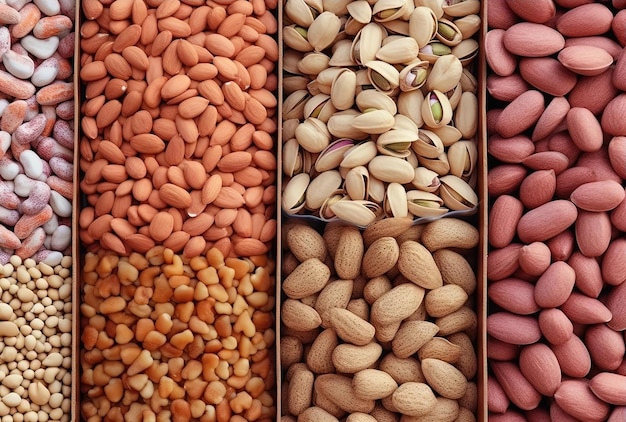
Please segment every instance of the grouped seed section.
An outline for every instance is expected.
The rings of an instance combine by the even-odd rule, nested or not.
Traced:
[[[0,5],[0,174],[0,416],[3,420],[32,422],[39,421],[69,421],[71,414],[72,281],[71,226],[73,189],[74,113],[73,63],[75,39],[74,27],[75,1],[29,1],[9,0]]]
[[[487,320],[489,368],[488,401],[490,420],[619,420],[624,418],[626,375],[624,359],[624,317],[626,238],[624,181],[626,157],[624,97],[625,41],[622,34],[626,17],[623,1],[604,3],[566,0],[527,2],[509,0],[489,2],[489,30],[485,42],[487,60],[490,67],[487,86],[494,107],[488,111],[488,150],[494,161],[487,178],[491,203],[489,223],[488,293],[491,314]]]

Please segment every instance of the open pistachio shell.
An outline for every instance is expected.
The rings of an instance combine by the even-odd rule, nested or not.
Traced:
[[[454,17],[461,17],[473,14],[478,14],[480,11],[480,0],[456,0],[444,2],[442,8],[444,13],[449,16]]]
[[[310,96],[309,92],[306,90],[298,90],[289,95],[283,102],[283,120],[294,119],[302,119],[304,115],[304,107]]]
[[[325,200],[333,193],[340,188],[343,181],[343,179],[338,171],[334,170],[319,173],[310,183],[306,193],[305,207],[310,210],[316,210],[320,209]]]
[[[378,51],[382,44],[383,39],[387,36],[386,31],[382,26],[373,22],[364,26],[357,34],[352,42],[351,51],[352,59],[359,64],[363,64],[375,60],[377,51]]]
[[[309,99],[306,103],[304,107],[303,114],[305,119],[311,117],[317,118],[323,121],[323,122],[327,122],[332,115],[336,112],[336,109],[330,100],[330,96],[326,94],[317,94]]]
[[[308,28],[319,13],[323,10],[322,7],[321,1],[291,0],[287,0],[284,5],[284,11],[291,22],[303,27]]]
[[[478,198],[476,193],[467,182],[456,176],[452,175],[446,175],[440,179],[441,183],[440,194],[446,206],[447,207],[452,210],[470,210],[475,208],[478,204]]]
[[[329,67],[330,57],[323,53],[317,52],[305,53],[302,58],[298,64],[298,70],[302,73],[308,75],[316,75],[325,69]]]
[[[418,156],[419,165],[427,168],[428,169],[432,170],[441,176],[445,176],[449,173],[450,169],[449,160],[448,162],[447,154],[443,153],[436,158],[429,158],[421,156]]]
[[[310,44],[315,51],[322,51],[331,45],[335,40],[341,29],[341,21],[339,17],[333,13],[328,11],[324,11],[313,21],[309,28],[307,38]]]
[[[367,199],[369,187],[369,173],[366,167],[362,166],[358,166],[351,169],[346,173],[345,178],[344,187],[350,199],[357,200],[362,200]]]
[[[344,189],[338,189],[330,194],[324,201],[320,207],[318,213],[321,220],[327,222],[335,220],[335,222],[337,218],[330,208],[334,203],[343,200],[349,200]]]
[[[417,156],[413,150],[411,148],[409,151],[409,155],[404,159],[411,165],[412,168],[417,168],[419,165],[419,160]]]
[[[424,46],[435,37],[435,33],[437,33],[437,17],[434,12],[430,8],[423,6],[418,6],[413,11],[409,19],[409,36],[414,39],[420,47],[420,48]]]
[[[338,67],[329,67],[318,74],[316,79],[318,83],[322,85],[326,85],[330,88],[334,79],[336,78],[338,74],[342,72],[343,69]]]
[[[458,44],[463,40],[463,36],[459,28],[451,21],[447,19],[441,18],[438,22],[438,27],[437,29],[436,38],[444,44],[450,46],[454,46]]]
[[[292,118],[293,119],[284,120],[283,122],[282,133],[282,138],[285,140],[289,140],[293,138],[295,138],[295,131],[298,126],[299,126],[300,122],[298,119]]]
[[[404,159],[385,155],[378,155],[371,160],[368,165],[368,169],[371,175],[384,182],[395,182],[403,184],[412,182],[414,175],[414,167]]]
[[[283,191],[282,198],[282,209],[288,214],[296,214],[304,208],[306,191],[310,182],[310,176],[306,173],[300,173],[291,178],[287,183]]]
[[[451,107],[453,111],[456,110],[456,109],[461,98],[463,92],[460,83],[458,85],[451,90],[445,92],[446,97],[447,97]]]
[[[469,140],[462,140],[449,147],[447,154],[450,165],[450,174],[454,175],[466,181],[468,181],[472,174],[475,173],[478,153],[475,141]]]
[[[420,48],[420,53],[419,51],[418,57],[422,60],[428,61],[429,63],[433,64],[441,57],[452,53],[452,49],[448,46],[436,40],[430,42],[424,46]]]
[[[298,63],[302,60],[303,56],[303,52],[298,51],[289,49],[286,49],[285,53],[283,57],[283,70],[288,73],[295,75],[301,75],[302,73],[298,68]]]
[[[408,216],[408,203],[406,190],[400,183],[390,183],[387,188],[383,203],[383,207],[386,215],[390,217],[403,218]]]
[[[399,19],[385,22],[381,23],[388,33],[401,35],[408,36],[409,34],[409,22]]]
[[[388,111],[393,116],[397,114],[397,106],[392,98],[377,90],[373,89],[368,89],[360,92],[356,97],[356,104],[360,111],[364,112],[367,110],[379,109]]]
[[[377,109],[372,110],[370,109],[356,117],[352,122],[352,127],[360,131],[371,134],[379,134],[385,132],[391,128],[395,121],[393,115],[386,110],[382,109],[376,110]]]
[[[435,192],[440,186],[439,175],[435,172],[424,167],[417,167],[415,170],[414,180],[410,183],[419,190],[427,192]]]
[[[354,0],[323,0],[323,10],[331,12],[339,16],[346,15],[348,12],[347,6]]]
[[[322,172],[337,168],[341,163],[343,161],[345,152],[355,145],[353,140],[347,138],[344,138],[331,142],[327,148],[320,152],[315,162],[315,171]]]
[[[307,89],[311,95],[316,95],[322,93],[329,95],[330,95],[330,86],[321,85],[316,78],[307,84]]]
[[[425,83],[427,79],[428,70],[429,63],[421,60],[417,59],[403,68],[403,69],[400,73],[400,88],[402,92],[416,90],[422,87]]]
[[[410,118],[415,123],[418,128],[424,124],[421,112],[421,105],[424,100],[424,95],[420,89],[406,92],[401,92],[398,96],[397,106],[399,113]]]
[[[294,25],[285,26],[283,29],[283,40],[286,45],[294,50],[302,52],[306,52],[313,51],[313,46],[309,42],[307,38],[308,36],[308,30],[305,28],[292,24]]]
[[[392,21],[401,18],[406,12],[407,5],[405,0],[377,0],[372,9],[373,19],[378,22],[383,22]]]
[[[378,90],[386,94],[391,94],[399,85],[399,78],[400,80],[399,72],[395,67],[388,63],[378,60],[374,60],[364,64],[368,69],[368,77],[372,85]]]
[[[382,216],[382,211],[381,206],[371,201],[359,200],[348,200],[344,199],[336,202],[329,206],[334,215],[340,219],[359,226],[366,227],[377,219]]]
[[[451,53],[458,57],[463,65],[466,66],[470,64],[478,55],[479,47],[478,41],[472,38],[470,38],[462,41],[457,45],[453,47]]]
[[[352,124],[356,117],[361,114],[357,110],[349,109],[350,110],[340,111],[331,116],[327,123],[327,127],[332,136],[339,138],[348,138],[358,140],[362,140],[368,138],[368,134],[352,126]]]
[[[458,129],[451,125],[447,125],[439,128],[431,128],[430,130],[438,136],[442,140],[444,147],[448,147],[458,141],[462,138],[462,134]]]
[[[412,131],[417,137],[418,130],[418,126],[408,117],[404,115],[400,114],[396,114],[394,117],[394,125],[392,129]]]
[[[414,0],[405,0],[405,2],[406,6],[405,11],[400,20],[401,21],[408,21],[412,13],[415,8]]]
[[[283,89],[285,94],[289,95],[296,91],[301,90],[306,90],[308,84],[310,80],[305,76],[293,75],[289,75],[287,74],[283,76]]]
[[[350,16],[349,16],[346,21],[345,25],[344,26],[344,31],[346,35],[353,37],[366,25],[364,24],[359,22]]]
[[[436,158],[444,152],[444,146],[442,140],[434,132],[422,128],[419,132],[417,140],[410,146],[418,156],[428,158]]]
[[[383,44],[376,54],[376,58],[385,62],[393,64],[405,64],[414,61],[417,57],[419,50],[417,42],[413,38],[407,37],[398,37],[398,38]]]
[[[338,73],[331,86],[331,101],[337,110],[345,110],[349,109],[354,105],[356,86],[356,73],[350,69],[345,68],[340,72]]]
[[[437,90],[443,92],[451,90],[459,84],[463,71],[463,67],[459,59],[455,56],[450,54],[440,57],[434,64],[425,84],[427,90]]]
[[[358,166],[367,165],[377,154],[377,150],[375,142],[371,141],[365,141],[367,142],[362,142],[355,145],[349,149],[344,153],[344,157],[340,164],[341,167],[349,169]]]
[[[409,212],[416,217],[424,218],[433,217],[437,217],[443,215],[449,211],[447,208],[443,207],[444,203],[440,197],[432,193],[418,190],[410,190],[406,192],[408,209]]]
[[[454,126],[461,132],[464,139],[468,139],[473,137],[476,134],[478,121],[478,101],[476,95],[471,92],[463,92],[461,98],[454,115]]]
[[[372,10],[370,4],[365,0],[359,0],[351,2],[347,6],[348,12],[353,19],[363,24],[368,24],[372,19]]]
[[[438,20],[444,15],[443,7],[444,1],[440,0],[413,0],[416,7],[424,6],[432,10]]]
[[[385,183],[374,177],[370,175],[369,180],[369,186],[368,190],[369,198],[373,201],[377,203],[383,203],[385,194],[386,190],[385,187]]]
[[[472,73],[470,69],[466,67],[464,67],[462,75],[460,80],[460,84],[463,92],[469,91],[477,95],[477,91],[478,83],[476,77]]]
[[[400,129],[393,129],[395,130],[390,130],[380,135],[376,141],[378,150],[382,154],[400,158],[403,158],[409,155],[409,149],[414,141],[416,141],[418,137],[417,131],[412,131]]]
[[[345,39],[338,42],[334,45],[332,49],[333,53],[329,61],[329,66],[340,67],[342,68],[347,67],[353,67],[358,65],[352,58],[351,53],[351,49],[352,43],[350,39]]]
[[[439,127],[447,125],[452,120],[452,108],[449,100],[447,96],[441,92],[436,90],[433,90],[426,94],[421,106],[422,117],[426,125],[430,127]]]
[[[312,153],[316,153],[320,152],[329,145],[331,137],[326,125],[323,121],[312,117],[309,117],[296,128],[295,135],[298,142],[304,149]]]
[[[476,14],[470,14],[454,20],[454,23],[460,31],[463,39],[467,39],[471,37],[479,31],[481,23],[480,15]]]
[[[300,173],[308,173],[311,168],[311,156],[309,152],[301,148],[296,139],[292,138],[287,141],[283,144],[282,158],[283,164],[283,170],[286,175],[290,177]]]

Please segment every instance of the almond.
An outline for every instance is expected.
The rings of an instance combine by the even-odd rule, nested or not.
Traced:
[[[475,311],[467,306],[460,307],[460,309],[442,317],[435,319],[435,323],[439,328],[439,335],[446,336],[468,330],[469,334],[473,332],[478,328],[478,319]]]
[[[504,38],[504,46],[512,53],[520,56],[529,57],[542,57],[549,56],[561,50],[564,46],[565,41],[562,35],[554,29],[542,24],[527,22],[522,22],[514,25],[507,29]]]
[[[226,101],[234,110],[243,111],[245,106],[246,99],[240,87],[234,82],[228,81],[222,85],[222,90]]]
[[[326,246],[322,237],[317,231],[310,226],[303,224],[294,224],[287,232],[286,241],[287,245],[291,251],[301,262],[311,258],[316,258],[321,261],[324,261],[327,253]]]
[[[407,358],[400,358],[392,353],[387,353],[382,359],[379,365],[379,369],[390,375],[399,385],[407,382],[425,382],[419,361],[415,358],[411,357]]]
[[[174,184],[170,183],[167,183],[160,187],[159,192],[159,197],[167,204],[176,208],[180,208],[184,209],[189,207],[191,204],[191,197],[189,193],[182,188]]]
[[[371,311],[371,320],[377,324],[385,325],[401,321],[414,313],[418,308],[422,302],[425,292],[423,288],[411,283],[404,283],[395,287],[381,296],[372,304]]]
[[[407,279],[421,287],[428,289],[434,289],[443,285],[441,273],[435,262],[431,253],[426,247],[419,243],[414,241],[405,241],[400,246],[398,260],[398,269]]]
[[[577,335],[572,335],[568,340],[558,345],[554,344],[550,345],[559,362],[559,365],[563,374],[568,376],[579,378],[584,377],[588,374],[591,368],[591,359],[588,350],[582,340]]]
[[[467,381],[464,375],[456,368],[453,365],[438,359],[427,358],[422,360],[422,370],[428,384],[435,391],[443,397],[451,399],[459,399],[465,394],[467,387]]]
[[[496,130],[502,137],[512,137],[523,132],[535,124],[544,111],[544,97],[539,91],[533,90],[528,90],[515,99],[506,106],[498,117],[496,124]],[[505,44],[508,36],[505,33]]]
[[[429,291],[426,295],[424,300],[426,311],[430,317],[442,317],[458,310],[464,305],[468,298],[468,296],[462,287],[452,284],[448,284]]]
[[[336,273],[340,278],[347,279],[355,279],[360,273],[364,251],[363,239],[359,230],[355,227],[344,227],[341,231],[334,257],[334,265]]]
[[[451,248],[470,249],[476,247],[479,241],[479,234],[478,229],[468,222],[457,218],[442,218],[427,224],[424,228],[421,237],[421,242],[429,251],[433,252],[445,248]]]
[[[391,237],[383,237],[373,242],[366,250],[362,260],[362,267],[363,275],[368,278],[373,278],[384,274],[397,264],[400,252],[400,249],[395,239]]]
[[[596,397],[605,402],[610,404],[623,406],[626,405],[626,376],[618,374],[606,372],[601,372],[593,377],[589,382],[589,387]]]
[[[382,237],[392,237],[396,238],[406,231],[414,222],[409,218],[402,218],[392,217],[383,219],[377,220],[366,227],[363,233],[363,238],[365,245],[369,247],[374,241]]]
[[[166,212],[158,212],[155,216],[150,223],[149,228],[150,235],[154,240],[159,241],[163,241],[169,237],[172,232],[174,223],[174,219],[172,215]]]
[[[497,339],[504,341],[508,343],[522,345],[535,343],[541,338],[541,334],[537,320],[533,317],[517,315],[507,312],[496,312],[487,317],[487,333]]]
[[[510,312],[521,315],[528,315],[536,313],[540,309],[536,302],[534,297],[535,291],[534,285],[524,280],[513,278],[507,278],[496,282],[490,283],[487,290],[489,298],[497,305]]]
[[[320,291],[314,306],[316,310],[322,317],[322,324],[325,328],[329,326],[333,323],[327,319],[331,316],[327,311],[333,308],[347,308],[352,294],[354,281],[350,280],[335,280],[330,282]]]
[[[418,352],[418,355],[421,361],[428,358],[438,359],[448,363],[455,364],[459,358],[462,352],[461,347],[451,342],[447,339],[442,337],[434,337],[421,347]]]
[[[289,274],[284,280],[282,286],[283,290],[287,296],[293,299],[300,299],[314,294],[322,290],[326,285],[330,277],[330,269],[322,262],[316,258],[311,258],[304,261]]]
[[[201,115],[206,109],[209,103],[208,100],[202,97],[191,97],[181,102],[178,106],[178,112],[180,116],[186,119],[192,119]]]
[[[556,8],[554,2],[547,0],[539,1],[532,5],[532,7],[526,2],[522,0],[509,0],[505,2],[511,10],[525,21],[536,23],[545,23],[554,17],[556,13]]]
[[[433,257],[437,266],[440,270],[444,284],[452,284],[460,286],[469,296],[476,290],[477,284],[476,275],[473,270],[471,265],[464,256],[450,249],[440,249],[433,253]]]
[[[312,330],[320,326],[321,323],[321,319],[318,313],[311,307],[297,300],[291,299],[286,299],[282,304],[281,309],[283,322],[286,326],[295,330],[304,331]]]
[[[489,375],[487,381],[487,403],[489,411],[500,414],[504,413],[508,409],[510,402],[506,394],[494,376]]]
[[[617,136],[622,136],[626,131],[626,122],[618,117],[623,114],[626,109],[626,94],[620,94],[611,99],[606,106],[603,112],[601,120],[601,124],[603,131],[610,135]]]
[[[306,355],[306,362],[309,368],[316,374],[330,373],[335,372],[335,368],[332,359],[333,352],[338,344],[338,339],[336,333],[331,327],[318,334]]]
[[[585,210],[594,212],[609,211],[613,209],[623,201],[625,196],[624,189],[620,184],[611,180],[598,181],[582,184],[573,191],[570,197],[571,201],[578,207]]]
[[[287,393],[287,400],[289,412],[295,416],[299,415],[311,406],[312,402],[314,379],[314,375],[311,371],[304,369],[295,372],[292,376],[288,384]]]
[[[376,400],[381,399],[390,395],[398,388],[398,384],[396,382],[388,373],[381,370],[373,369],[365,369],[354,374],[352,385],[357,396],[359,398],[367,400]]]
[[[573,89],[576,84],[577,80],[576,74],[567,68],[559,61],[550,57],[538,57],[536,58],[524,58],[520,60],[519,67],[520,74],[529,84],[543,92],[556,97],[561,97],[567,94]],[[541,76],[547,74],[555,76],[549,79]]]
[[[593,421],[598,421],[605,420],[610,410],[609,405],[594,395],[587,380],[580,379],[578,380],[567,380],[563,381],[555,393],[554,396],[556,403],[569,415],[580,420]]]
[[[562,304],[561,309],[573,323],[590,324],[604,323],[611,321],[613,315],[610,309],[605,306],[602,302],[597,299],[589,297],[577,292],[572,292],[566,301]]]
[[[350,344],[341,344],[336,347],[332,355],[332,361],[338,372],[349,373],[355,373],[361,370],[368,368],[374,363],[376,362],[382,353],[382,347],[377,343],[373,342],[363,346],[359,346]]]
[[[143,134],[138,134],[133,136],[130,140],[130,144],[133,149],[139,153],[144,154],[157,154],[161,152],[165,149],[165,144],[162,139],[155,135],[148,133]]]
[[[314,406],[308,408],[298,415],[298,419],[304,422],[336,422],[339,420],[330,413],[323,409],[324,408]]]

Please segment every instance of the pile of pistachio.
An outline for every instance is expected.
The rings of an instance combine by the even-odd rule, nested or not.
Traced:
[[[476,138],[478,116],[477,83],[472,71],[479,45],[475,38],[480,26],[480,0],[286,0],[284,8],[284,62],[283,143],[282,158],[284,177],[282,207],[287,214],[308,214],[326,221],[338,218],[363,227],[383,217],[433,218],[454,211],[475,210],[478,200],[475,192],[477,151]]]

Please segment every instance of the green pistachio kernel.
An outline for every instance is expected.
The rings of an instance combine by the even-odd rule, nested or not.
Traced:
[[[438,33],[445,39],[449,41],[453,41],[457,34],[455,30],[449,25],[447,23],[439,22],[438,25]]]
[[[451,50],[449,46],[447,46],[442,43],[434,42],[430,44],[432,49],[432,53],[435,55],[440,56],[451,54]]]
[[[296,32],[298,32],[303,38],[307,38],[308,34],[308,30],[307,29],[302,27],[296,26],[295,28]]]
[[[425,207],[428,208],[440,208],[439,203],[435,202],[436,201],[424,200],[412,200],[411,202],[419,206]]]
[[[412,142],[396,142],[398,143],[387,144],[385,147],[386,149],[397,152],[401,152],[405,151],[410,147],[411,143]]]
[[[392,89],[391,83],[383,76],[379,73],[375,71],[371,71],[371,79],[375,86],[377,86],[380,90],[384,91],[388,91]]]
[[[376,16],[377,16],[378,19],[386,19],[391,18],[394,14],[398,12],[399,8],[392,8],[394,9],[389,9],[378,12]]]
[[[417,68],[412,69],[407,76],[407,82],[409,82],[409,85],[413,87],[418,87],[422,85],[425,81],[427,77],[427,69],[419,68],[415,67]]]

